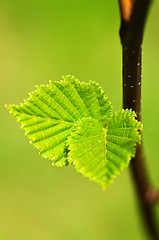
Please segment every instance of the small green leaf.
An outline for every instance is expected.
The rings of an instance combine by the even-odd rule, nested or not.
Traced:
[[[134,119],[135,115],[135,112],[128,110],[120,110],[113,115],[108,123],[107,127],[103,128],[100,123],[96,120],[92,118],[83,118],[76,126],[76,130],[68,138],[67,144],[69,145],[68,161],[73,162],[77,170],[90,179],[100,183],[103,187],[107,187],[113,180],[117,174],[121,172],[124,167],[127,166],[130,161],[131,157],[134,157],[135,153],[135,146],[137,142],[140,143],[140,136],[138,130],[141,129],[141,123]]]

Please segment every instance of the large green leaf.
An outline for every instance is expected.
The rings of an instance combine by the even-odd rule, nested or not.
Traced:
[[[82,83],[74,77],[66,76],[60,82],[56,81],[50,81],[50,84],[37,86],[37,90],[31,93],[29,99],[25,100],[20,106],[12,105],[7,106],[10,111],[18,120],[22,125],[26,132],[26,135],[30,138],[33,145],[40,150],[40,154],[44,157],[51,159],[53,161],[53,165],[62,166],[68,164],[67,159],[67,149],[66,142],[67,138],[74,129],[77,122],[84,117],[91,117],[97,119],[103,127],[106,122],[107,122],[111,115],[112,109],[111,104],[105,96],[104,93],[99,85],[91,81],[88,83]]]

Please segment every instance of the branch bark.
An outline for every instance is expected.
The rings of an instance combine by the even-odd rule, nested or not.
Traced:
[[[123,52],[123,108],[127,108],[135,110],[137,114],[137,118],[140,122],[141,118],[141,78],[142,56],[142,45],[145,25],[148,13],[152,0],[136,0],[134,4],[133,4],[132,0],[119,0],[121,19],[120,36]],[[146,169],[145,162],[143,155],[142,145],[138,145],[135,158],[132,159],[130,166],[131,171],[134,181],[137,192],[140,207],[145,225],[149,233],[150,239],[155,240],[159,240],[159,235],[157,226],[157,222],[155,219],[154,204],[159,198],[159,193],[153,189],[149,180],[148,174]]]

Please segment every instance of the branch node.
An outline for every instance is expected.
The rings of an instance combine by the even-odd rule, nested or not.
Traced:
[[[121,15],[121,19],[125,21],[129,21],[132,11],[133,7],[133,3],[132,0],[119,0],[120,10]]]
[[[159,191],[155,189],[151,188],[148,188],[145,194],[145,198],[148,203],[155,203],[159,202]]]
[[[133,7],[133,3],[132,0],[119,0],[120,11],[121,19],[120,34],[121,42],[123,42],[124,35],[126,31],[127,25],[130,19]]]

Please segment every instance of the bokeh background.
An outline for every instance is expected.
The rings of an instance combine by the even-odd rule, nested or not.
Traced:
[[[0,111],[1,142],[0,159],[0,239],[5,240],[103,240],[143,240],[147,239],[138,210],[137,201],[130,174],[127,168],[105,192],[100,186],[77,173],[73,167],[63,168],[52,167],[50,162],[40,156],[37,150],[32,147],[20,126],[5,108],[3,104],[18,104],[34,89],[36,84],[44,84],[51,80],[61,80],[61,75],[71,74],[83,81],[93,80],[99,82],[112,102],[115,110],[121,109],[122,105],[121,60],[121,49],[118,31],[120,22],[119,17],[118,1],[94,0],[29,0],[25,1],[15,0],[1,0],[0,5]],[[144,127],[143,136],[146,159],[150,175],[154,186],[159,187],[159,94],[159,46],[159,30],[158,23],[159,1],[154,1],[147,24],[143,48],[143,72],[142,115]]]

